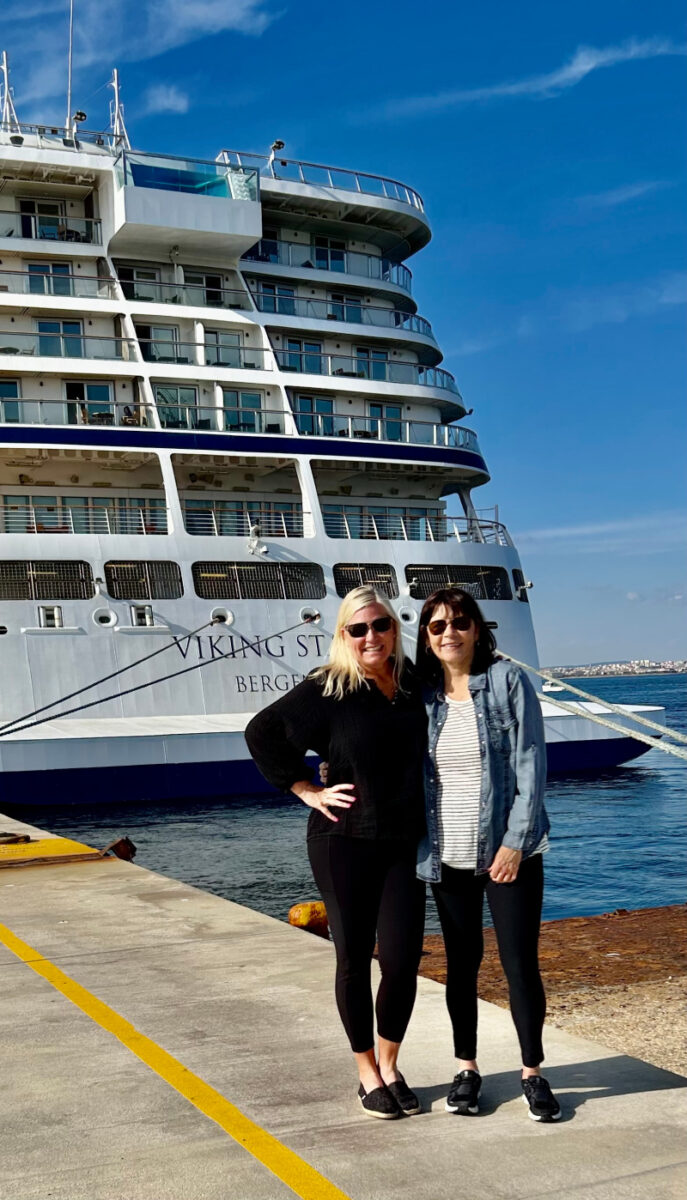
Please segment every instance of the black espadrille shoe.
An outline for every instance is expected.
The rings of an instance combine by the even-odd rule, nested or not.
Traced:
[[[361,1082],[358,1093],[363,1109],[367,1115],[387,1120],[398,1118],[401,1114],[398,1104],[386,1086],[378,1087],[367,1092]]]
[[[396,1102],[399,1108],[404,1115],[409,1116],[416,1115],[422,1112],[422,1107],[418,1097],[408,1086],[403,1076],[399,1072],[399,1079],[387,1085],[387,1088]]]

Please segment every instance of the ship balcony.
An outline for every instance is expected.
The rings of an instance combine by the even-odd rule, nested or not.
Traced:
[[[114,234],[109,247],[118,254],[135,252],[149,254],[153,249],[168,254],[170,245],[176,245],[182,254],[206,253],[239,256],[260,238],[262,227],[258,172],[253,168],[207,161],[146,154],[123,150],[115,161],[115,173],[118,184],[114,198]]]
[[[0,356],[26,356],[95,360],[119,360],[136,361],[135,343],[129,339],[107,336],[85,335],[77,331],[72,333],[63,328],[69,322],[57,320],[49,323],[63,327],[59,330],[31,333],[12,331],[0,331]]]
[[[11,210],[0,210],[0,247],[3,239],[36,240],[47,243],[62,243],[100,246],[102,242],[101,223],[99,219],[88,217],[73,217],[24,213]]]
[[[155,304],[171,304],[179,306],[241,310],[251,310],[251,301],[244,290],[182,283],[166,283],[155,281],[119,280],[119,285],[126,300],[134,303]]]
[[[383,257],[355,251],[333,249],[328,247],[313,247],[309,244],[286,240],[263,239],[242,256],[242,261],[262,265],[267,264],[316,272],[320,271],[342,275],[349,275],[363,281],[377,281],[399,289],[410,295],[412,288],[412,274],[409,268],[403,264],[396,264]]]
[[[124,403],[112,401],[92,402],[86,398],[82,401],[66,400],[46,400],[29,397],[0,399],[0,423],[7,424],[91,426],[150,427],[153,423],[149,408],[134,401]]]
[[[168,533],[168,515],[165,506],[158,506],[142,500],[140,506],[111,499],[96,507],[88,507],[88,498],[60,496],[51,504],[10,503],[10,497],[4,497],[0,510],[0,533],[8,534],[115,535],[164,535]]]
[[[340,322],[356,326],[365,326],[400,334],[418,335],[421,339],[429,341],[437,349],[436,339],[429,321],[415,314],[386,307],[367,305],[351,297],[340,300],[311,298],[301,298],[294,296],[272,295],[258,292],[253,294],[253,299],[259,311],[286,318],[298,318],[316,321]]]
[[[460,516],[428,515],[424,512],[415,516],[407,509],[396,512],[390,507],[323,504],[323,515],[325,531],[330,538],[353,540],[392,540],[434,542],[446,542],[454,540],[461,542],[488,544],[511,548],[513,544],[505,525],[498,522]]]
[[[263,370],[270,369],[265,362],[265,352],[260,348],[246,348],[230,344],[225,346],[215,342],[202,343],[161,339],[151,339],[139,338],[138,341],[144,361],[165,364],[192,364],[198,366],[214,366],[236,370]]]
[[[340,415],[296,410],[293,415],[298,434],[310,436],[373,440],[411,446],[428,446],[469,450],[481,455],[478,439],[474,430],[454,425],[433,422],[382,417]]]
[[[185,500],[182,505],[185,528],[188,533],[195,536],[298,538],[315,536],[312,514],[304,511],[299,502],[287,502],[281,505],[243,502],[239,501]]]
[[[55,269],[56,263],[46,267],[41,263],[31,264],[27,271],[18,271],[0,270],[0,300],[4,300],[4,294],[13,295],[27,295],[36,298],[39,302],[41,298],[57,298],[61,299],[84,298],[91,300],[117,300],[116,282],[108,277],[93,275],[74,274],[67,269],[63,273]]]
[[[454,394],[462,408],[460,392],[453,376],[444,369],[406,362],[394,362],[364,357],[355,357],[316,351],[295,351],[279,349],[274,351],[276,360],[281,371],[316,376],[327,376],[344,379],[366,380],[372,382],[429,387]]]

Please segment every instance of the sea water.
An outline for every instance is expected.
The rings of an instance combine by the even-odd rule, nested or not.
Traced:
[[[544,920],[683,902],[687,840],[683,810],[687,788],[687,763],[653,749],[630,765],[594,774],[578,774],[549,781],[546,804],[551,821],[550,849],[545,859],[546,878]],[[317,898],[304,847],[308,810],[297,799],[234,797],[187,800],[148,805],[48,807],[14,810],[16,815],[33,824],[99,847],[126,833],[138,847],[136,863],[284,920],[292,903]],[[614,702],[665,706],[668,725],[687,734],[687,675],[667,675],[577,680],[584,689]],[[429,902],[427,932],[439,931],[434,905]]]

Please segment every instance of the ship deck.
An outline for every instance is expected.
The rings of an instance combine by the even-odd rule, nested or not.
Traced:
[[[1,870],[3,924],[0,928],[0,1021],[5,1095],[13,1098],[4,1111],[3,1189],[14,1200],[113,1200],[213,1200],[231,1194],[245,1200],[398,1200],[452,1200],[457,1191],[502,1200],[548,1196],[563,1200],[667,1200],[687,1187],[685,1078],[554,1028],[546,1028],[547,1074],[563,1105],[563,1120],[543,1127],[528,1120],[521,1097],[515,1034],[507,1010],[480,1003],[481,1067],[485,1079],[483,1113],[466,1121],[443,1111],[453,1068],[443,985],[423,977],[401,1064],[426,1109],[421,1116],[385,1124],[366,1119],[358,1106],[353,1068],[338,1022],[333,995],[333,952],[330,943],[253,911],[123,861],[103,860]],[[1,816],[0,828],[38,832]]]

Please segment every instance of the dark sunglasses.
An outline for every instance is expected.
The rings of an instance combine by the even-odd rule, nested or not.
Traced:
[[[370,622],[357,622],[344,627],[350,636],[357,639],[365,637],[371,628],[378,633],[385,633],[389,631],[394,623],[393,619],[389,616],[385,616],[374,619]]]
[[[430,633],[434,636],[438,636],[444,633],[448,625],[454,630],[465,632],[470,629],[473,622],[469,616],[464,615],[455,616],[449,620],[439,619],[430,621],[427,626]]]

